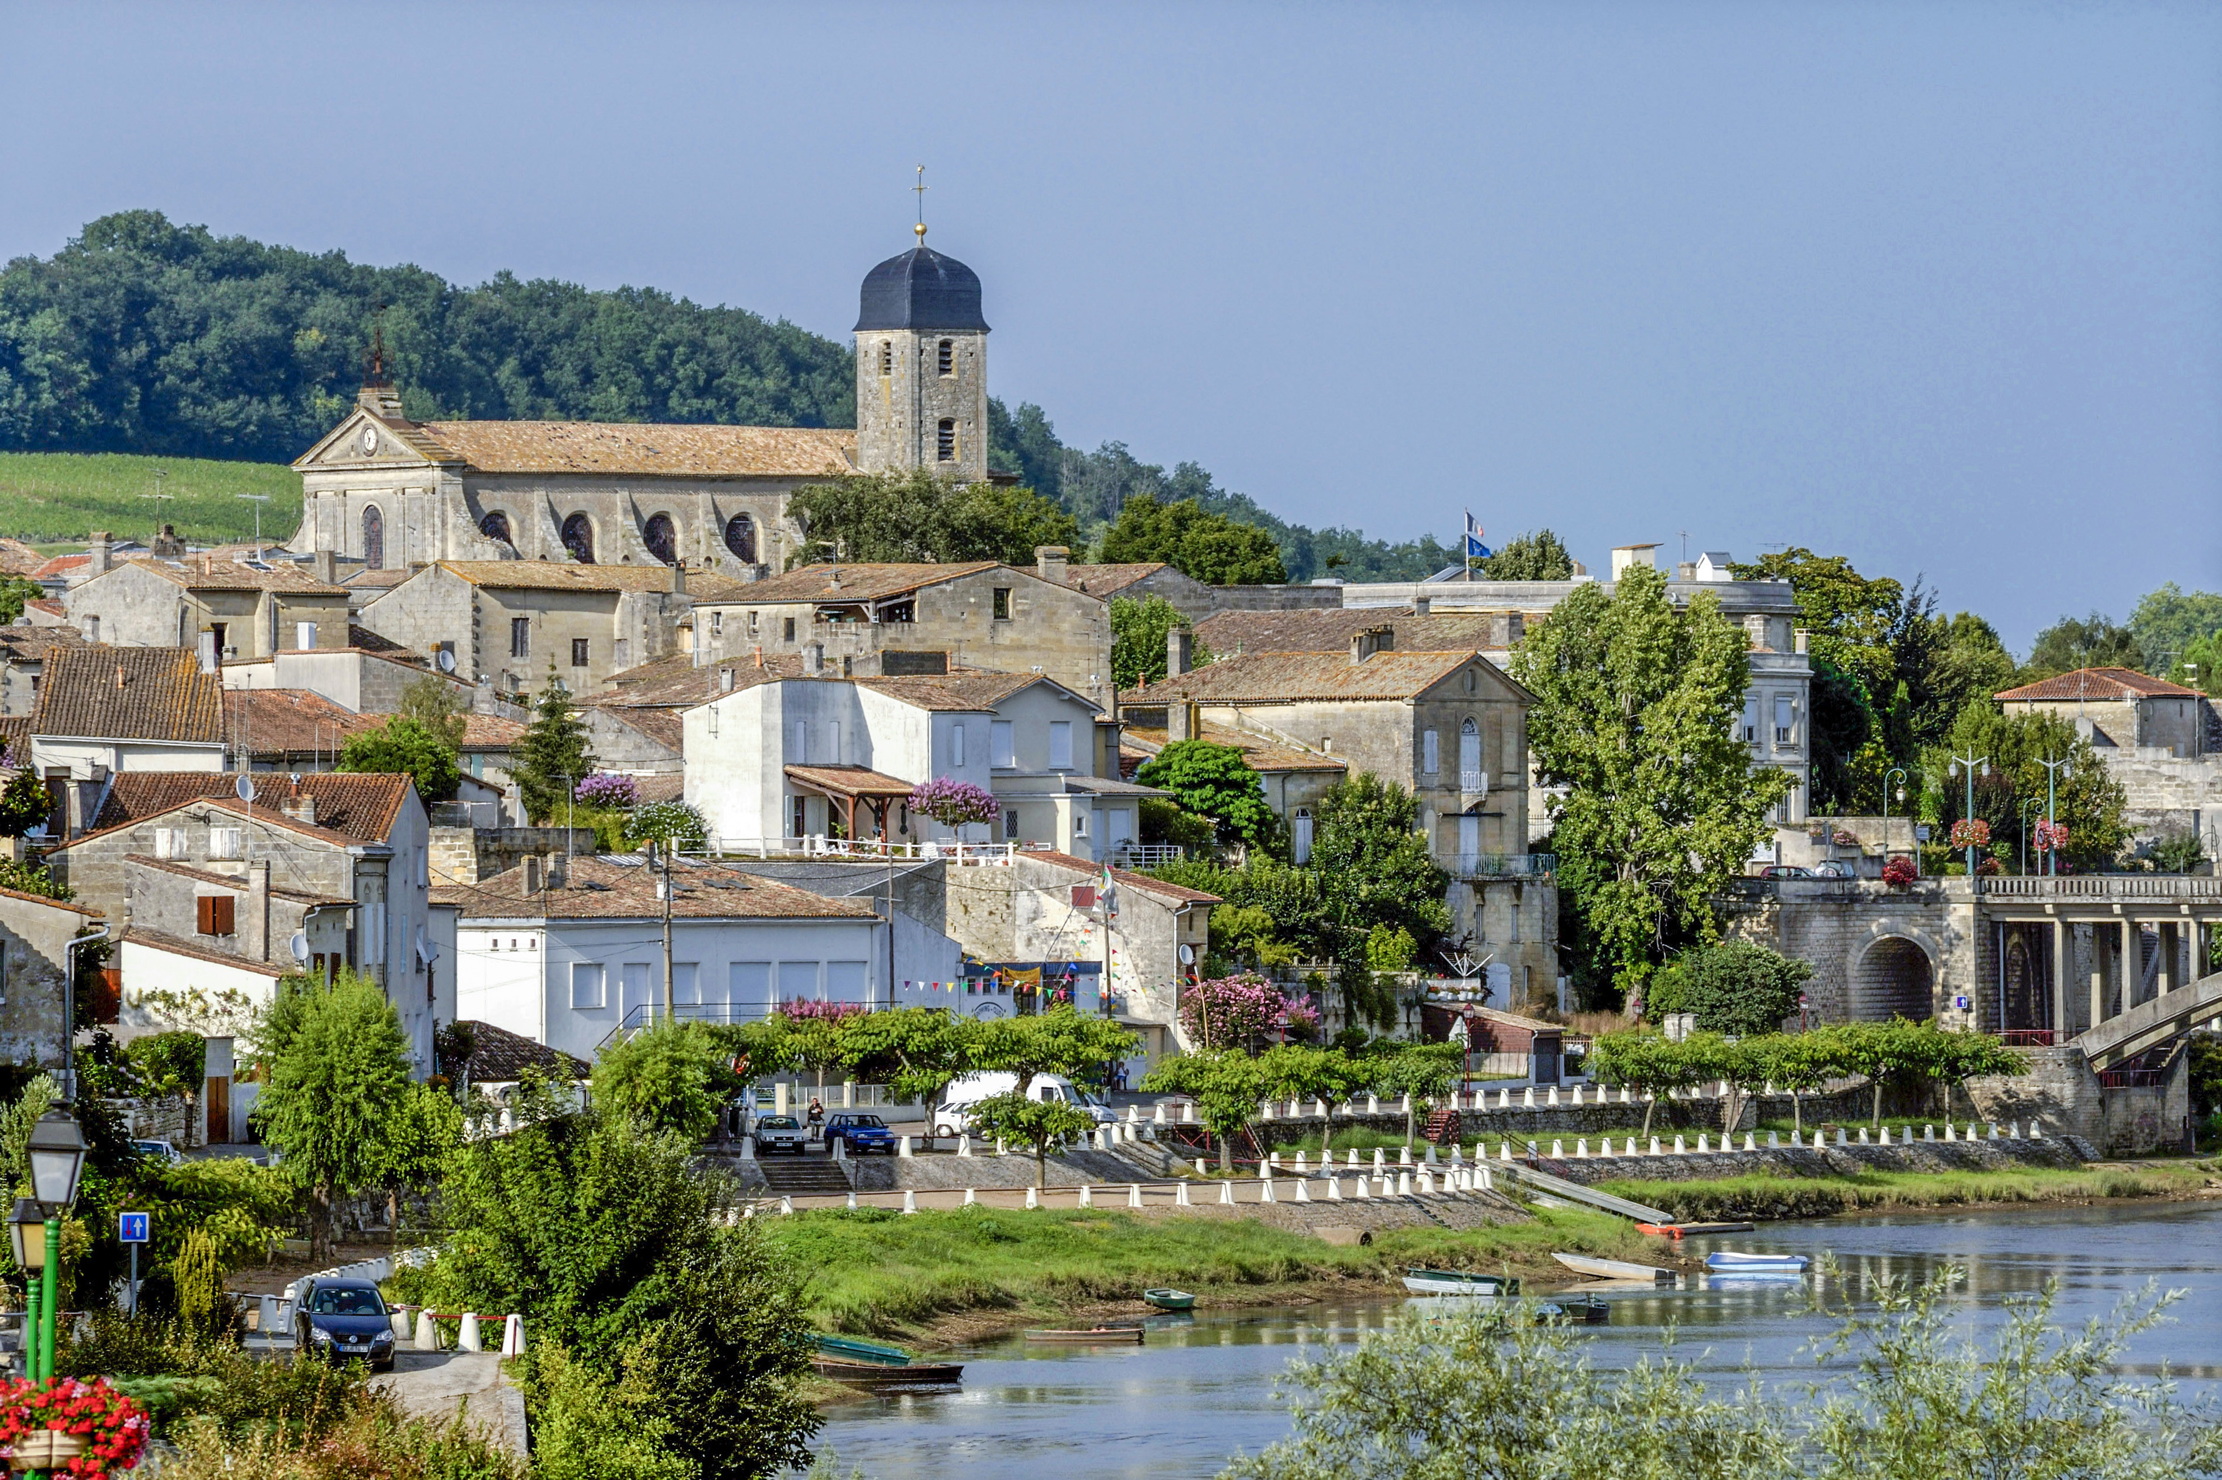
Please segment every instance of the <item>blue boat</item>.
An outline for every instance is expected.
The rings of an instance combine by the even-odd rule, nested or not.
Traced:
[[[1746,1274],[1802,1274],[1810,1262],[1807,1256],[1783,1253],[1751,1253],[1731,1251],[1720,1251],[1708,1255],[1705,1262],[1709,1270],[1719,1273]]]

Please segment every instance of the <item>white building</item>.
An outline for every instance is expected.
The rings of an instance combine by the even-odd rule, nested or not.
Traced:
[[[456,910],[457,1016],[489,1023],[590,1061],[603,1045],[661,1015],[664,992],[660,876],[638,856],[594,856],[543,866],[539,858],[477,884],[434,890],[435,902]],[[678,1018],[715,1022],[758,1020],[782,1003],[796,1000],[890,1006],[889,927],[867,900],[828,898],[721,865],[684,862],[673,868],[671,990]]]

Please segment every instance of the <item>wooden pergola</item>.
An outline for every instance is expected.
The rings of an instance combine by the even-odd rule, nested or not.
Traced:
[[[853,840],[861,837],[857,827],[857,810],[860,803],[871,813],[872,835],[886,841],[890,836],[887,823],[889,808],[907,800],[915,788],[913,783],[859,766],[797,765],[784,766],[784,775],[799,788],[823,796],[845,816],[846,836]]]

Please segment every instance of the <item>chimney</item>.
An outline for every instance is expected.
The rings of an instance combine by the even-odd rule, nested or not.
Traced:
[[[337,584],[336,553],[328,550],[319,550],[312,553],[311,568],[315,579],[326,584]]]
[[[1415,598],[1414,603],[1414,615],[1419,616],[1431,616],[1432,596],[1422,595]]]
[[[1192,630],[1184,626],[1167,629],[1167,674],[1168,678],[1183,676],[1192,671],[1193,645],[1194,636]]]
[[[269,890],[270,865],[267,860],[251,862],[247,871],[246,919],[237,923],[242,955],[251,960],[271,961]]]
[[[1770,649],[1769,634],[1769,620],[1765,615],[1755,614],[1746,614],[1743,622],[1750,648],[1756,650],[1765,651]]]
[[[568,853],[558,854],[552,853],[548,856],[543,872],[543,889],[561,889],[567,887]]]
[[[101,575],[112,568],[113,561],[110,532],[105,530],[95,530],[90,533],[87,577]]]
[[[314,795],[305,788],[280,801],[279,808],[283,814],[305,825],[315,825],[317,820]]]
[[[1589,575],[1585,566],[1581,561],[1569,561],[1572,578],[1578,580],[1585,578]]]
[[[1168,743],[1200,738],[1201,725],[1199,707],[1194,701],[1174,700],[1167,705],[1167,735]]]
[[[1696,562],[1682,561],[1675,566],[1675,579],[1684,582],[1694,582],[1697,578],[1697,566]]]
[[[814,677],[822,676],[824,668],[824,650],[821,643],[808,643],[803,648],[803,667],[805,675]]]
[[[1639,566],[1655,569],[1655,552],[1658,547],[1655,542],[1616,547],[1611,552],[1611,578],[1617,582],[1628,568]]]
[[[1047,545],[1035,547],[1036,573],[1041,580],[1061,585],[1067,583],[1069,555],[1069,549],[1062,546]]]
[[[529,894],[538,894],[543,886],[543,866],[541,858],[537,855],[528,855],[523,861],[525,891]]]
[[[672,566],[672,577],[671,592],[676,595],[685,595],[688,591],[686,570],[683,561],[675,561]]]
[[[1354,633],[1350,640],[1350,659],[1353,664],[1359,663],[1375,653],[1390,650],[1393,646],[1393,626],[1377,626]]]
[[[1524,634],[1524,613],[1518,611],[1490,613],[1488,626],[1489,645],[1493,648],[1509,649],[1520,641]]]
[[[1810,634],[1808,629],[1794,629],[1793,636],[1793,643],[1794,651],[1799,654],[1806,654],[1810,652],[1809,644]]]

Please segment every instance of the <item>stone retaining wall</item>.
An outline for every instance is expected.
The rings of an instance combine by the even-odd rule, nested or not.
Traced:
[[[2003,1135],[1997,1140],[1917,1141],[1889,1146],[1856,1144],[1706,1153],[1545,1158],[1541,1166],[1555,1176],[1588,1185],[1617,1180],[1678,1181],[1721,1179],[1746,1175],[1847,1176],[1876,1171],[1922,1173],[1993,1171],[2035,1167],[2073,1169],[2100,1158],[2098,1148],[2080,1136],[2011,1139]]]

